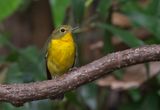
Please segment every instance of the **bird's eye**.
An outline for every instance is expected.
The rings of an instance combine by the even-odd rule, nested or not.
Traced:
[[[61,28],[60,31],[64,33],[66,30],[63,28]]]

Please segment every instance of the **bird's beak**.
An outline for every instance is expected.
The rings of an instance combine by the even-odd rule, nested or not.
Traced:
[[[73,28],[72,29],[71,31],[73,32],[78,29],[79,29],[79,26],[77,26]]]

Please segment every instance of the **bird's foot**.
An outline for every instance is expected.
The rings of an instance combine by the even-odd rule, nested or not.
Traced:
[[[74,68],[70,68],[69,71],[73,71],[77,70],[77,67],[72,67]]]

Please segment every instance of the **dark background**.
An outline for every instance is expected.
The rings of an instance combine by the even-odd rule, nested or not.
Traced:
[[[0,0],[0,83],[25,83],[46,80],[44,61],[44,54],[43,47],[51,32],[57,27],[63,24],[68,24],[74,27],[78,26],[80,27],[74,35],[75,41],[77,42],[78,56],[78,66],[84,65],[109,53],[123,50],[128,48],[132,48],[144,45],[156,44],[160,43],[160,0]],[[158,74],[160,70],[160,62],[152,62],[150,63],[141,64],[119,70],[114,72],[110,75],[74,90],[65,94],[65,100],[58,102],[59,101],[54,102],[49,100],[43,100],[30,102],[21,107],[17,108],[7,103],[0,103],[0,110],[79,110],[160,110],[160,91],[159,87],[160,83],[160,77]]]

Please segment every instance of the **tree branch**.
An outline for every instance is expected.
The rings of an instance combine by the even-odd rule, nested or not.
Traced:
[[[94,61],[93,62],[81,67],[62,76],[55,79],[46,81],[30,83],[26,84],[20,84],[0,85],[0,101],[9,102],[15,105],[16,106],[20,106],[27,102],[35,100],[46,99],[50,97],[55,97],[62,93],[76,88],[86,83],[88,83],[101,77],[117,69],[129,66],[136,64],[152,61],[159,61],[160,59],[160,45],[153,45],[149,46],[145,46],[133,49],[130,49],[110,54],[104,57]]]

